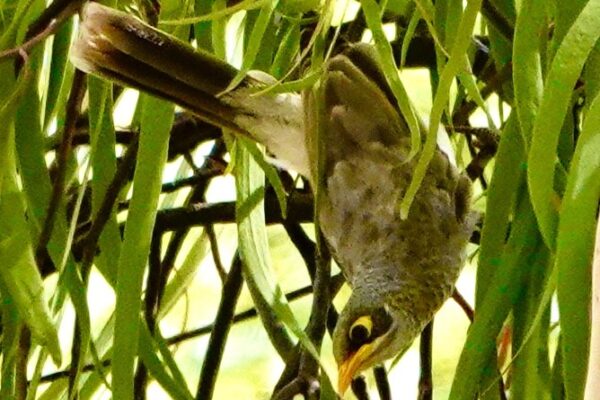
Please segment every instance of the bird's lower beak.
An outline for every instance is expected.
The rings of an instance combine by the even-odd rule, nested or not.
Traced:
[[[347,359],[340,364],[338,370],[338,393],[343,396],[343,395],[347,390],[351,383],[353,378],[359,373],[365,369],[365,362],[373,352],[373,343],[369,344],[366,344],[362,346]]]

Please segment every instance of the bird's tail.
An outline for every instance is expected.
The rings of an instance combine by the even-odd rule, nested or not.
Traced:
[[[207,53],[199,51],[169,35],[151,27],[126,13],[106,7],[91,1],[83,9],[79,36],[72,48],[71,59],[77,68],[89,73],[93,73],[175,102],[192,111],[208,122],[239,131],[239,127],[232,125],[232,109],[214,96],[227,88],[237,72],[232,66]]]
[[[77,68],[172,101],[189,110],[207,122],[245,136],[264,144],[283,166],[305,174],[308,170],[308,158],[304,136],[302,105],[298,94],[254,95],[257,87],[264,87],[274,79],[265,74],[249,74],[232,90],[223,95],[239,72],[235,68],[211,54],[198,49],[150,26],[126,13],[90,1],[82,10],[80,32],[71,50],[71,60]]]

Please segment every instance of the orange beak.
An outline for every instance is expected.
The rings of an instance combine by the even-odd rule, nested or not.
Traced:
[[[373,352],[374,347],[372,343],[366,344],[361,347],[354,353],[340,364],[338,370],[338,392],[342,397],[349,387],[353,378],[365,369],[365,362]]]

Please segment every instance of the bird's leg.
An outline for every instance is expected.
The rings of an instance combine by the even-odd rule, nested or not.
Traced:
[[[470,132],[475,139],[474,141],[471,139],[473,146],[477,148],[478,151],[473,158],[467,167],[466,172],[471,180],[474,180],[482,176],[484,169],[488,163],[495,155],[498,147],[499,138],[497,134],[494,130],[483,128],[473,128]]]
[[[295,394],[300,394],[309,399],[318,398],[320,392],[319,365],[317,361],[310,352],[298,345],[296,355],[286,367],[275,389],[272,399],[284,400],[293,398]],[[320,251],[315,251],[317,261],[313,284],[313,299],[311,315],[305,331],[317,350],[319,349],[326,329],[329,309],[331,304],[330,287],[331,259],[325,246],[321,246]]]
[[[470,179],[474,181],[482,176],[483,171],[487,164],[493,157],[496,153],[499,141],[499,137],[497,131],[487,128],[483,128],[468,126],[459,126],[455,125],[446,127],[447,130],[457,132],[465,135],[468,141],[470,150],[472,151],[473,158],[466,168],[466,172]],[[479,150],[475,154],[475,148]]]

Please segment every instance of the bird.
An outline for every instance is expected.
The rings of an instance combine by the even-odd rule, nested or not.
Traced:
[[[329,248],[351,289],[350,297],[341,312],[332,335],[334,357],[338,365],[338,392],[343,394],[357,374],[404,352],[451,294],[466,257],[466,247],[479,216],[471,208],[471,182],[438,147],[406,217],[400,215],[398,206],[412,180],[417,158],[411,155],[410,130],[389,85],[374,47],[365,43],[353,43],[325,63],[320,82],[323,95],[319,97],[299,93],[255,94],[277,81],[264,72],[250,71],[235,87],[230,87],[239,71],[210,53],[194,48],[126,13],[91,2],[83,7],[79,34],[71,50],[71,60],[77,68],[175,102],[206,121],[263,144],[279,165],[306,176],[314,190],[320,184],[316,207],[318,221]],[[314,150],[316,124],[321,124],[323,157],[322,169],[317,170],[318,160]],[[320,117],[314,117],[318,108]]]

